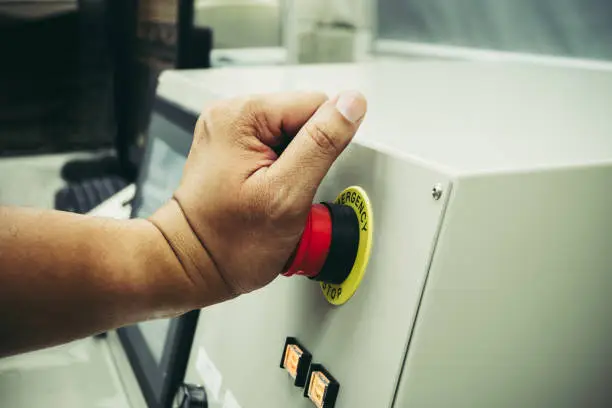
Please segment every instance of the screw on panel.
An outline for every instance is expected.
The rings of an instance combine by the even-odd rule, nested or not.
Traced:
[[[434,200],[439,200],[441,197],[443,193],[443,189],[441,184],[437,183],[439,184],[435,184],[432,189],[432,193],[431,193]]]

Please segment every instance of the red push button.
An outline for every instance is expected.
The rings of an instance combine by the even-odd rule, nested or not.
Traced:
[[[303,234],[287,269],[283,274],[285,276],[300,275],[313,278],[318,275],[326,261],[329,251],[332,239],[332,221],[330,212],[327,206],[322,204],[314,204],[311,208]]]
[[[349,276],[358,252],[360,229],[359,222],[354,211],[351,207],[332,203],[313,204],[309,213],[303,234],[283,275],[288,276],[298,275],[305,276],[317,281],[334,284],[341,284]]]

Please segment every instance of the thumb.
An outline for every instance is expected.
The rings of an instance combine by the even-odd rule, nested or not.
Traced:
[[[307,193],[314,195],[320,183],[333,163],[350,142],[358,129],[366,112],[367,106],[366,100],[361,93],[354,91],[341,92],[337,97],[323,103],[298,132],[281,155],[269,169],[269,174],[286,188],[290,190],[293,197]]]

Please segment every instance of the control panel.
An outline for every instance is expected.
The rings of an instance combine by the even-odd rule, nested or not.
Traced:
[[[517,64],[374,61],[362,64],[165,73],[157,93],[196,113],[207,101],[251,93],[321,88],[332,95],[343,89],[360,89],[368,98],[369,110],[356,138],[331,168],[317,192],[304,233],[284,273],[263,289],[201,311],[185,380],[204,387],[209,408],[530,407],[610,406],[610,391],[606,379],[612,376],[609,360],[612,326],[611,221],[612,196],[606,189],[612,179],[612,120],[607,120],[612,99],[612,74],[599,70],[557,69]]]
[[[187,376],[190,382],[207,384],[209,408],[224,407],[227,392],[243,407],[369,407],[388,406],[392,401],[426,274],[429,260],[450,184],[444,175],[410,162],[355,144],[346,151],[332,168],[318,190],[301,239],[283,275],[261,290],[201,311]],[[432,197],[431,190],[437,184],[446,191],[437,199]],[[404,185],[412,188],[389,188]]]

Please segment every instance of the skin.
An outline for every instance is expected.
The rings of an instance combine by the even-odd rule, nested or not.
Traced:
[[[143,320],[173,316],[224,301],[265,286],[282,272],[301,235],[315,192],[333,162],[350,142],[365,115],[366,101],[358,92],[345,92],[328,101],[324,94],[297,92],[256,96],[219,102],[205,109],[199,118],[181,182],[172,199],[148,219],[116,220],[51,211],[0,207],[0,357],[61,343]]]

